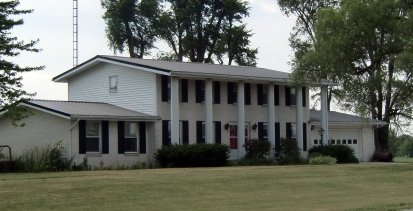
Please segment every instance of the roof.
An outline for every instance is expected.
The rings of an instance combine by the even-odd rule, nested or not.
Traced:
[[[333,111],[329,111],[328,114],[328,122],[334,124],[364,124],[379,125],[383,125],[387,124],[386,122],[378,120],[366,118],[354,115],[347,114]],[[317,110],[311,110],[310,113],[310,122],[319,123],[321,120],[321,111]]]
[[[41,100],[32,100],[21,103],[25,106],[51,113],[55,115],[70,119],[86,119],[93,120],[91,119],[102,120],[154,120],[159,119],[158,117],[149,115],[106,103],[94,102],[70,101],[63,101]]]
[[[67,82],[67,79],[99,63],[104,62],[125,66],[133,68],[165,75],[187,77],[202,77],[217,78],[231,80],[241,80],[239,79],[250,80],[274,81],[287,83],[290,74],[286,72],[277,71],[269,69],[247,66],[238,66],[224,65],[200,63],[166,61],[147,59],[140,59],[127,57],[113,56],[98,55],[79,65],[53,78],[53,81],[58,82]]]

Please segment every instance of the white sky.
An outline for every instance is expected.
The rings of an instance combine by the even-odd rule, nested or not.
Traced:
[[[38,48],[43,50],[39,53],[24,53],[14,59],[19,65],[37,66],[42,65],[46,66],[45,70],[23,74],[24,89],[30,92],[37,92],[36,99],[67,100],[67,84],[51,82],[52,77],[72,68],[72,0],[20,0],[19,9],[34,9],[34,12],[23,16],[25,23],[12,30],[12,34],[25,41],[39,39]],[[251,9],[249,17],[245,19],[248,27],[255,34],[252,38],[252,47],[259,48],[258,59],[258,66],[281,71],[291,71],[288,62],[292,59],[292,54],[288,39],[295,22],[294,18],[283,15],[279,9],[276,0],[249,0]],[[100,0],[79,0],[79,63],[87,60],[96,55],[110,55],[114,53],[109,49],[105,35],[105,24],[102,18],[104,12],[100,4]]]

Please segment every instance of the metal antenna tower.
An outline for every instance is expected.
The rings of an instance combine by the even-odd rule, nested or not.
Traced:
[[[73,66],[77,66],[78,64],[78,0],[73,0]]]

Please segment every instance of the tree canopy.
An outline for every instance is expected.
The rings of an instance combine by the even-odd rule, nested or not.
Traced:
[[[7,110],[14,123],[24,117],[26,115],[21,112],[12,112],[17,110],[16,104],[22,100],[33,96],[35,95],[22,89],[22,78],[21,73],[44,69],[43,66],[33,67],[23,67],[13,62],[11,58],[19,56],[20,53],[25,51],[32,52],[39,52],[39,49],[35,48],[35,46],[38,41],[33,41],[25,42],[12,35],[12,29],[16,26],[22,25],[24,23],[22,19],[14,19],[13,16],[31,13],[33,10],[22,10],[16,9],[20,2],[16,0],[0,1],[0,110]]]
[[[173,59],[177,61],[182,61],[186,59],[192,62],[230,64],[234,62],[241,65],[256,65],[256,55],[258,50],[250,47],[250,40],[252,33],[247,28],[242,19],[248,16],[249,7],[247,2],[242,0],[208,0],[204,1],[190,0],[167,0],[163,1],[155,0],[102,0],[102,5],[106,10],[104,18],[107,24],[107,35],[111,47],[116,51],[123,51],[125,47],[129,49],[130,56],[140,58],[154,48],[154,42],[157,40],[165,42],[170,47],[170,52],[165,52],[158,54],[160,59]],[[142,10],[142,5],[150,5],[149,9]],[[142,40],[142,45],[136,46]],[[139,49],[138,54],[134,49]],[[145,27],[137,27],[143,25]]]
[[[292,45],[297,50],[293,64],[294,76],[296,80],[305,81],[318,81],[322,78],[338,81],[337,99],[342,108],[376,119],[397,125],[401,119],[412,119],[413,106],[412,102],[413,98],[413,18],[412,2],[405,0],[347,0],[342,2],[328,1],[317,1],[319,5],[313,15],[313,21],[311,27],[312,37],[298,43],[293,34]],[[388,141],[389,125],[376,129],[376,151],[388,151]],[[296,27],[302,29],[308,25],[304,23]],[[327,2],[332,4],[323,4]]]

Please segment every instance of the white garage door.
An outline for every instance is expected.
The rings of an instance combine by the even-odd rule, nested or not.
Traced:
[[[360,161],[362,157],[361,151],[362,153],[361,146],[361,131],[358,129],[346,129],[348,130],[340,129],[329,129],[329,140],[328,140],[330,144],[336,144],[347,145],[353,148],[354,151],[356,156]],[[318,140],[313,140],[313,145],[317,145]]]

